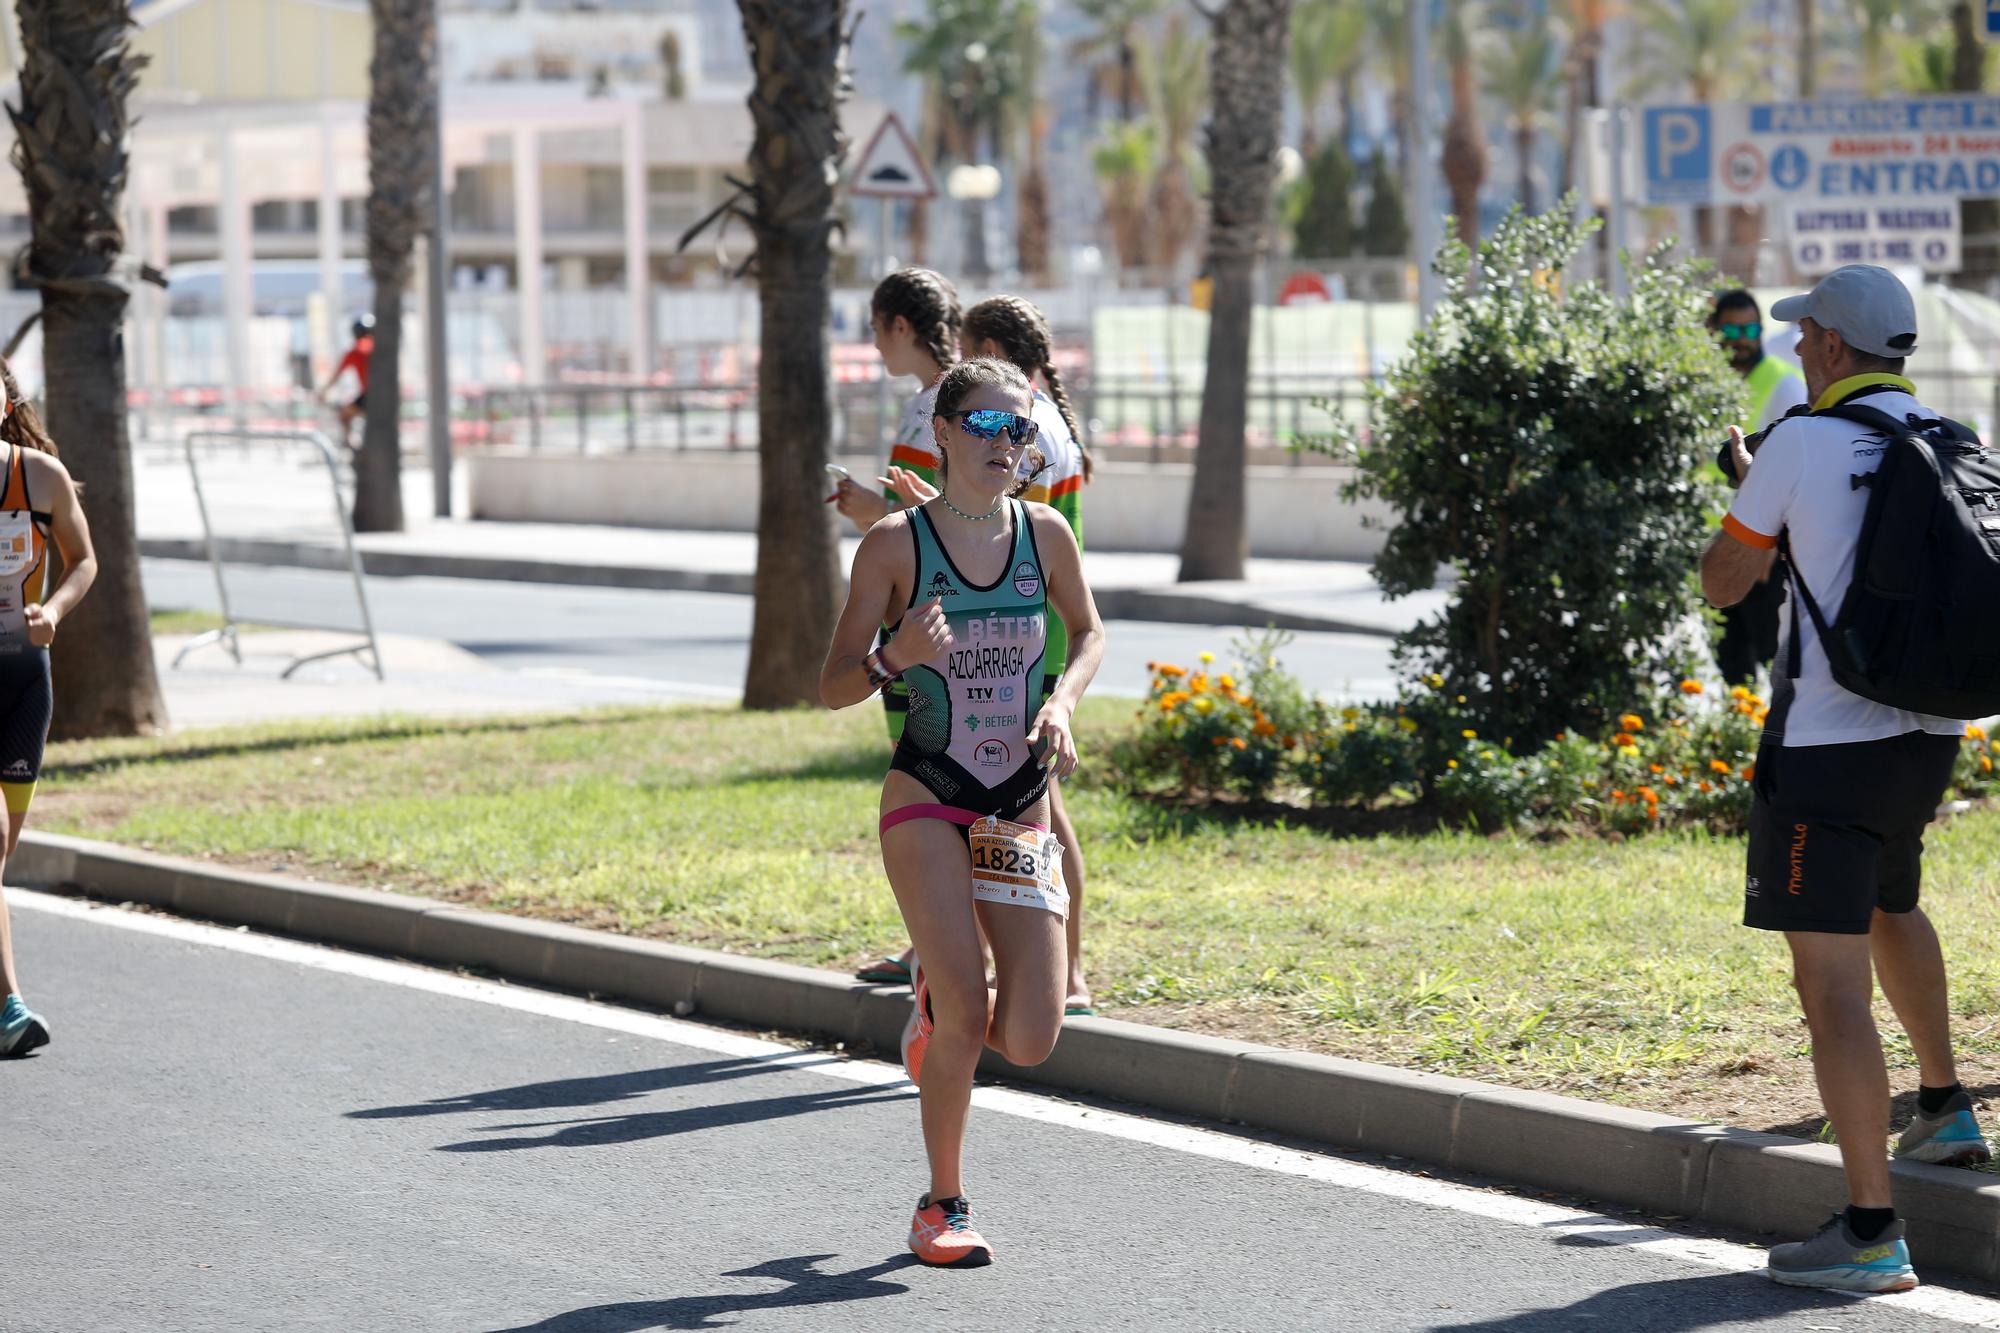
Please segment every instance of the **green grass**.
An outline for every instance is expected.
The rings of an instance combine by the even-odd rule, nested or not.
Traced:
[[[195,635],[221,629],[225,622],[219,613],[203,610],[173,609],[155,609],[150,612],[149,623],[152,634]],[[265,628],[254,624],[238,623],[238,630],[245,633],[259,632]]]
[[[1287,823],[1171,810],[1117,793],[1100,773],[1086,772],[1070,796],[1088,860],[1086,935],[1089,971],[1107,1013],[1804,1133],[1817,1128],[1805,1044],[1780,940],[1739,927],[1742,844],[1692,832],[1625,841],[1542,842],[1459,833],[1345,838]],[[456,724],[398,720],[304,724],[53,747],[36,810],[38,827],[248,865],[272,866],[808,964],[845,967],[901,945],[902,927],[880,869],[874,822],[887,747],[874,712],[756,714],[682,708]],[[1946,939],[1971,1086],[2000,1070],[2000,961],[1984,944],[1999,926],[2000,811],[1976,811],[1932,832],[1925,895]],[[1102,755],[1129,704],[1087,706],[1079,724],[1086,752]]]

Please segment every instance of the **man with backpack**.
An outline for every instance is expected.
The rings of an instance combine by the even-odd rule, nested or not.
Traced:
[[[1947,1165],[1985,1162],[1991,1154],[1954,1067],[1944,966],[1936,933],[1918,904],[1923,830],[1942,802],[1967,719],[2000,709],[2000,646],[1988,625],[2000,590],[2000,465],[1970,432],[1923,407],[1902,370],[1917,341],[1914,302],[1897,277],[1881,267],[1850,265],[1827,275],[1810,293],[1776,302],[1772,317],[1798,323],[1810,411],[1794,411],[1749,446],[1733,427],[1729,452],[1741,489],[1702,561],[1703,593],[1718,607],[1739,602],[1784,552],[1790,588],[1769,719],[1755,764],[1744,925],[1785,933],[1811,1038],[1817,1084],[1840,1147],[1851,1203],[1806,1241],[1773,1248],[1767,1272],[1785,1284],[1863,1291],[1902,1291],[1916,1285],[1902,1225],[1892,1209],[1887,1155],[1891,1088],[1871,1005],[1877,976],[1920,1062],[1918,1108],[1894,1155]]]

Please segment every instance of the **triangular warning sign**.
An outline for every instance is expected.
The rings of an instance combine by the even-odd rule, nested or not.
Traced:
[[[870,138],[851,179],[850,194],[867,197],[927,199],[937,197],[937,189],[911,138],[894,112],[889,112]]]

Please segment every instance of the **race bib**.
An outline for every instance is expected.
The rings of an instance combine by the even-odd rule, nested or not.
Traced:
[[[1043,908],[1065,918],[1068,910],[1068,895],[1060,874],[1062,846],[1051,832],[986,815],[969,827],[974,899]]]
[[[14,579],[26,573],[34,563],[34,550],[32,516],[27,510],[0,510],[0,579]]]

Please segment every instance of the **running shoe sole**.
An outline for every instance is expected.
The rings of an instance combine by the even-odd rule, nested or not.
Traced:
[[[912,1253],[927,1267],[940,1268],[973,1268],[987,1266],[993,1262],[993,1257],[990,1247],[977,1247],[954,1259],[946,1261],[938,1261],[925,1258],[912,1240],[909,1246]]]
[[[1946,1166],[1969,1166],[1989,1162],[1992,1156],[1990,1145],[1984,1140],[1975,1141],[1941,1142],[1932,1139],[1911,1150],[1895,1154],[1899,1160],[1917,1161]]]
[[[1792,1271],[1766,1268],[1766,1275],[1779,1284],[1797,1287],[1836,1290],[1868,1294],[1892,1294],[1916,1289],[1920,1284],[1915,1274],[1910,1272],[1895,1274],[1850,1267]]]
[[[38,1020],[31,1020],[15,1044],[4,1053],[4,1058],[19,1058],[49,1043],[49,1034],[45,1026]]]

